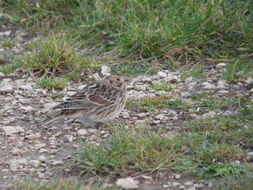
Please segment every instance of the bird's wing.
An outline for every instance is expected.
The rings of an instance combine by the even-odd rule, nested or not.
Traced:
[[[93,83],[95,84],[88,85],[80,91],[75,94],[67,99],[66,101],[54,107],[53,109],[65,109],[63,110],[72,109],[79,109],[83,110],[87,109],[88,110],[91,108],[103,106],[107,106],[115,103],[116,100],[119,95],[120,92],[108,85],[100,83]]]

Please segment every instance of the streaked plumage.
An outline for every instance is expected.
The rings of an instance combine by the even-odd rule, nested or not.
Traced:
[[[116,75],[112,75],[104,79],[95,83],[90,84],[83,88],[83,89],[67,99],[67,100],[52,108],[52,111],[42,123],[44,124],[48,124],[60,118],[74,118],[80,120],[85,125],[91,126],[95,126],[100,123],[106,123],[114,119],[119,115],[125,104],[127,98],[126,95],[127,94],[125,81],[123,77]]]

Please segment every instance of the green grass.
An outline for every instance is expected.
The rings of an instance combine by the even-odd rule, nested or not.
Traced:
[[[174,86],[169,82],[160,82],[162,83],[154,84],[153,84],[152,88],[156,90],[169,91],[173,90]]]
[[[13,40],[8,39],[4,39],[0,38],[1,42],[0,43],[0,48],[2,46],[4,48],[10,48],[14,47],[15,43]]]
[[[212,181],[217,179],[218,178],[224,178],[228,176],[238,177],[238,176],[249,173],[250,171],[250,167],[248,166],[235,163],[214,163],[206,167],[204,167],[201,172],[198,173],[198,176],[207,181]]]
[[[154,0],[138,1],[130,0],[108,1],[66,0],[60,1],[38,0],[34,1],[2,0],[1,3],[5,16],[13,21],[30,30],[50,30],[48,28],[68,30],[80,37],[86,44],[90,44],[98,53],[114,50],[119,52],[119,57],[127,57],[136,60],[148,59],[150,64],[154,60],[158,60],[159,64],[164,63],[169,61],[180,60],[182,64],[194,63],[195,61],[208,59],[218,63],[222,61],[227,63],[227,70],[224,74],[224,78],[232,82],[237,81],[252,75],[252,52],[253,48],[252,27],[252,22],[253,14],[251,10],[253,5],[250,0],[242,1],[215,0],[213,1],[189,0],[181,0],[177,1],[171,0],[158,1]],[[115,70],[122,70],[126,73],[132,73],[131,69],[123,63]],[[202,76],[202,71],[197,69],[192,74],[197,77]],[[209,64],[208,62],[202,61],[201,64]]]
[[[23,65],[24,69],[34,73],[35,72],[41,76],[57,76],[80,69],[82,65],[85,65],[85,61],[82,58],[78,53],[78,46],[72,37],[72,36],[64,33],[62,34],[55,34],[51,33],[48,37],[43,37],[38,40],[32,44],[31,48],[32,50],[31,54],[19,58],[18,62]]]
[[[68,80],[64,78],[59,78],[57,77],[52,79],[48,78],[44,78],[38,79],[37,84],[39,86],[44,88],[53,89],[62,89],[67,86],[69,82],[68,81]]]
[[[105,140],[100,142],[99,145],[92,144],[85,146],[83,150],[77,158],[78,162],[85,172],[95,172],[104,174],[117,175],[122,174],[126,171],[145,172],[151,172],[167,170],[170,168],[174,161],[182,152],[177,147],[175,141],[168,136],[157,133],[152,132],[144,129],[123,129],[116,126],[113,131],[113,135]]]
[[[215,117],[188,122],[183,130],[175,134],[177,137],[170,137],[165,130],[159,130],[154,132],[148,127],[136,127],[132,128],[120,126],[111,127],[112,134],[108,139],[99,141],[99,144],[92,144],[85,146],[78,156],[76,157],[79,164],[85,172],[89,173],[96,172],[97,174],[120,175],[127,171],[130,171],[135,173],[158,172],[176,170],[188,174],[193,174],[203,180],[218,180],[222,178],[244,174],[250,172],[250,167],[246,167],[244,160],[245,150],[252,145],[253,133],[252,113],[247,111],[242,114],[242,111],[236,116],[225,116],[221,115]],[[234,164],[234,160],[241,160],[241,164]]]
[[[243,174],[239,176],[231,176],[226,178],[222,180],[220,180],[220,182],[213,186],[212,190],[246,190],[251,190],[253,186],[253,177],[252,172],[247,172],[247,174]]]

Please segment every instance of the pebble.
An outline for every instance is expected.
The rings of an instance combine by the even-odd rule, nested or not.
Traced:
[[[64,162],[60,160],[57,160],[53,162],[52,165],[54,166],[59,165],[63,165],[64,163]]]
[[[83,136],[88,135],[88,131],[85,129],[80,129],[77,131],[78,135]]]
[[[222,68],[226,66],[226,63],[220,63],[215,66],[218,68]]]
[[[249,79],[245,80],[246,84],[249,84],[247,85],[253,84],[253,78],[247,78]]]
[[[46,156],[42,155],[41,156],[40,155],[38,159],[43,162],[45,162],[47,160]]]
[[[204,89],[214,89],[217,87],[215,85],[208,82],[203,82],[205,83],[202,83]]]
[[[136,189],[138,188],[138,184],[139,182],[131,177],[126,177],[128,178],[119,178],[116,183],[116,185],[121,187],[127,190],[128,189]]]
[[[174,183],[173,181],[172,186],[175,187],[181,186],[181,183],[175,182]]]
[[[177,75],[169,74],[168,75],[165,79],[167,81],[168,81],[172,83],[176,83],[180,81],[179,77]]]
[[[107,66],[102,66],[101,69],[101,74],[104,76],[110,76],[111,68]]]
[[[192,186],[194,183],[191,181],[186,181],[184,184],[187,186]]]
[[[26,85],[22,85],[18,86],[19,89],[26,90],[30,91],[34,89],[33,88],[30,84],[24,84]]]
[[[39,149],[46,147],[48,145],[45,143],[39,143],[34,145],[34,149],[38,150]]]
[[[39,160],[30,160],[29,164],[33,166],[33,167],[37,167],[36,168],[40,166],[41,161]]]
[[[212,111],[209,112],[199,116],[199,117],[196,118],[201,119],[211,118],[215,116],[216,114],[216,112]]]
[[[160,77],[163,78],[167,77],[167,73],[163,72],[164,71],[160,71],[156,74]]]
[[[128,112],[125,111],[121,113],[121,116],[125,119],[131,118],[130,117],[130,116]]]
[[[17,148],[13,148],[11,152],[13,155],[21,155],[25,152],[22,150]]]
[[[3,126],[2,129],[5,133],[7,136],[18,133],[20,133],[25,131],[22,127],[18,126]]]
[[[181,177],[181,175],[179,174],[175,174],[174,177],[176,179],[180,179]]]
[[[181,92],[181,96],[184,98],[186,98],[190,97],[190,93],[188,92]]]

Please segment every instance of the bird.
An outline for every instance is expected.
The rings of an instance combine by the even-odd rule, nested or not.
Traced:
[[[115,119],[120,113],[124,107],[127,99],[127,85],[126,87],[127,78],[123,76],[119,75],[110,75],[101,80],[87,85],[82,89],[73,95],[69,97],[64,101],[53,107],[51,113],[47,114],[46,119],[41,121],[41,125],[47,125],[59,119],[65,118],[69,118],[78,119],[81,123],[90,127],[97,127]]]

